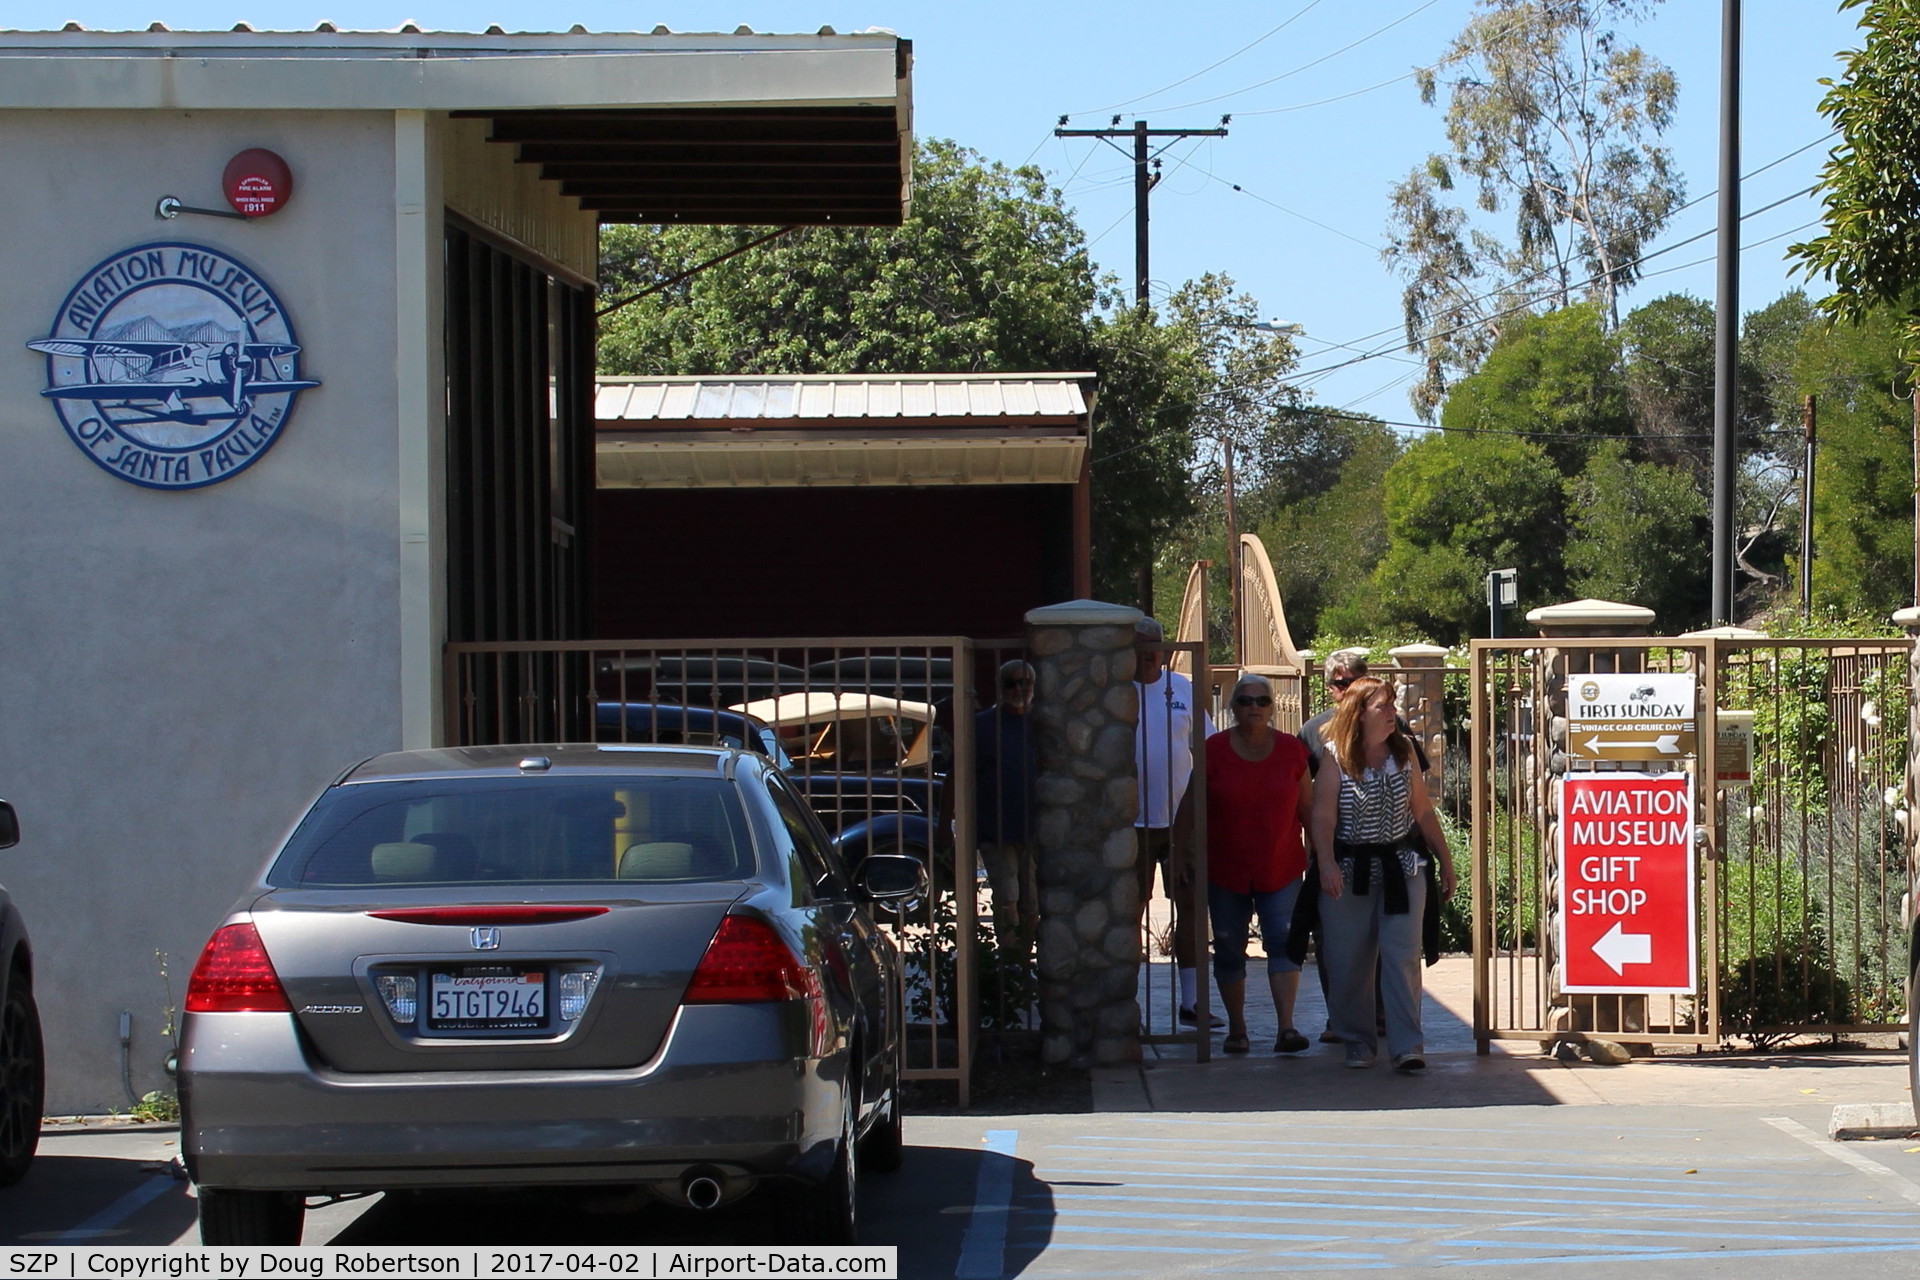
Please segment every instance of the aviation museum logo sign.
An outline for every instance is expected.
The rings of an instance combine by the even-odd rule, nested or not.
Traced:
[[[227,480],[259,459],[283,432],[298,393],[319,383],[298,377],[298,352],[289,318],[273,292],[254,272],[216,249],[164,242],[129,249],[90,269],[61,305],[52,336],[26,344],[47,356],[46,390],[71,440],[98,466],[127,481],[150,488],[191,489]]]

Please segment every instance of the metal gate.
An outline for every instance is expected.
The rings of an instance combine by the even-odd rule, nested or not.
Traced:
[[[850,860],[880,850],[912,853],[926,861],[931,879],[927,899],[881,919],[901,951],[907,978],[902,1017],[908,1032],[906,1079],[952,1081],[965,1108],[980,1025],[1001,1029],[1035,1026],[1031,958],[989,964],[983,992],[981,950],[998,945],[983,916],[974,830],[974,706],[993,704],[996,671],[1003,661],[1024,656],[1024,643],[923,638],[452,643],[445,646],[444,713],[447,745],[588,741],[742,746],[777,760]]]
[[[1707,635],[1679,638],[1569,638],[1472,642],[1470,736],[1476,1041],[1484,1054],[1491,1040],[1604,1037],[1632,1045],[1720,1043],[1735,1036],[1761,1048],[1800,1034],[1832,1035],[1903,1030],[1907,950],[1904,918],[1912,876],[1911,796],[1907,781],[1911,642],[1897,639],[1768,639]],[[1669,767],[1692,776],[1696,823],[1699,981],[1690,994],[1574,995],[1562,990],[1553,786],[1568,774],[1643,771],[1660,766],[1575,759],[1568,753],[1567,690],[1571,679],[1590,673],[1686,673],[1696,681],[1698,753]]]

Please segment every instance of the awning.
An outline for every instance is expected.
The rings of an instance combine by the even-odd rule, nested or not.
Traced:
[[[220,110],[421,110],[489,121],[490,137],[605,222],[845,225],[899,225],[905,213],[911,173],[911,42],[885,31],[762,36],[743,29],[726,35],[588,33],[535,34],[422,32],[411,25],[389,32],[255,32],[243,24],[228,32],[97,32],[71,25],[61,32],[0,32],[0,108]]]

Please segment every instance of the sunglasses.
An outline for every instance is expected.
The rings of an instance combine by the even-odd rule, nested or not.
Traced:
[[[1330,687],[1337,689],[1345,689],[1355,682],[1359,677],[1347,676],[1349,677],[1331,678],[1326,681]]]
[[[1238,695],[1233,698],[1235,706],[1253,706],[1266,707],[1271,706],[1273,700],[1271,696]]]

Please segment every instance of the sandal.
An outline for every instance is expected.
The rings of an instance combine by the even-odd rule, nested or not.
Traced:
[[[1221,1048],[1223,1053],[1230,1054],[1245,1054],[1249,1052],[1250,1046],[1249,1038],[1245,1035],[1229,1035],[1224,1038]]]
[[[1284,1054],[1302,1053],[1310,1047],[1310,1043],[1304,1035],[1294,1028],[1284,1028],[1279,1034],[1274,1046],[1274,1052]]]

